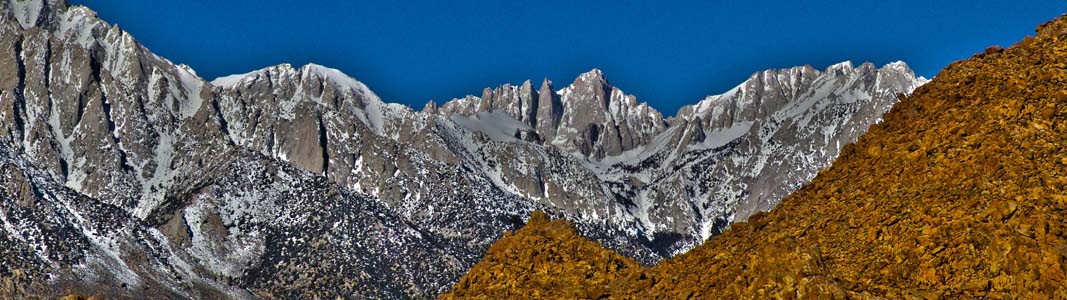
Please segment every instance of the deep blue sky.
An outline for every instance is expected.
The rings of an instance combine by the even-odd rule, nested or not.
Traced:
[[[291,1],[271,0],[249,1],[188,0],[176,1],[108,0],[69,0],[92,8],[104,19],[127,30],[151,50],[178,63],[189,64],[206,80],[285,62],[300,65],[311,62],[337,68],[367,84],[387,101],[409,104],[418,109],[429,99],[444,100],[479,93],[483,87],[546,78],[554,79],[558,88],[570,83],[577,74],[600,67],[613,84],[672,116],[678,107],[727,90],[759,70],[809,64],[819,68],[845,60],[883,64],[898,60],[906,61],[921,75],[932,77],[944,66],[996,44],[1007,46],[1033,33],[1035,26],[1067,11],[1067,3],[1056,1],[900,1],[818,1],[692,1],[477,1],[461,0],[439,1]]]

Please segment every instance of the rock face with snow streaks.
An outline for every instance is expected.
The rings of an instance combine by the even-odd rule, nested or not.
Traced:
[[[581,218],[607,219],[645,239],[665,257],[682,252],[726,228],[732,222],[774,207],[784,196],[797,189],[834,160],[842,146],[852,142],[898,101],[899,94],[906,94],[926,82],[900,61],[877,68],[868,62],[857,67],[846,61],[820,71],[808,66],[758,72],[732,90],[681,108],[669,122],[652,108],[609,84],[599,69],[580,75],[574,83],[556,92],[547,80],[538,91],[539,107],[533,126],[512,112],[493,110],[480,97],[470,96],[444,103],[437,113],[450,116],[469,131],[486,133],[486,141],[504,142],[507,146],[491,142],[473,145],[485,158],[481,163],[502,174],[499,183],[515,193],[566,209]],[[550,176],[562,169],[552,166],[565,166],[562,177]],[[506,85],[490,91],[521,89]],[[529,156],[530,148],[546,154]],[[488,93],[499,103],[500,92]],[[520,164],[508,163],[515,158]]]

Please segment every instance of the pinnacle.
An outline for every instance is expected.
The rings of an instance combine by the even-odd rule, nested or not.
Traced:
[[[543,79],[540,90],[544,91],[545,90],[551,90],[553,85],[553,82],[549,79],[547,77]]]

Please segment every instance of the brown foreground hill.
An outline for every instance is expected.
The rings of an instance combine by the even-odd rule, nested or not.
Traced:
[[[610,251],[589,248],[592,243],[580,237],[562,221],[537,220],[495,244],[482,260],[443,299],[475,298],[484,299],[542,298],[693,299],[783,298],[788,299],[971,299],[1067,299],[1067,231],[1067,15],[1038,27],[1036,34],[1005,50],[995,46],[969,59],[948,65],[935,79],[898,104],[857,143],[847,146],[835,163],[769,213],[754,216],[686,254],[645,269]]]

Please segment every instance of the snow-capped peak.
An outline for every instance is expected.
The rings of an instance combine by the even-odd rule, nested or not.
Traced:
[[[601,69],[594,68],[591,70],[586,72],[579,75],[578,80],[587,81],[605,81],[606,83],[606,79]]]
[[[850,61],[846,61],[834,64],[828,67],[826,70],[827,73],[834,72],[844,72],[841,74],[846,74],[854,69],[852,62],[849,60]]]
[[[898,60],[899,61],[892,62],[887,64],[883,66],[883,68],[887,68],[899,70],[910,70],[910,68],[904,61]]]
[[[219,77],[209,82],[214,86],[226,88],[230,88],[238,84],[245,79],[250,77],[250,75],[254,74],[259,71],[255,71],[247,73],[240,74],[236,74],[225,76]]]
[[[361,82],[337,69],[327,67],[313,63],[309,63],[301,68],[301,73],[306,74],[316,74],[336,84],[340,85],[340,87],[351,90],[360,91],[373,95],[373,92],[365,85]]]
[[[266,67],[256,70],[250,72],[219,77],[209,82],[214,86],[225,88],[231,88],[247,79],[253,79],[260,75],[274,72],[283,73],[287,73],[295,71],[290,64],[286,63]]]
[[[275,74],[275,76],[284,77],[297,76],[301,79],[305,79],[309,76],[316,76],[334,84],[341,89],[360,93],[377,98],[377,96],[364,84],[339,70],[312,63],[307,64],[297,69],[293,68],[291,64],[283,63],[246,73],[230,75],[217,78],[211,81],[211,84],[217,87],[228,88],[232,88],[244,81],[262,75],[270,73]]]

